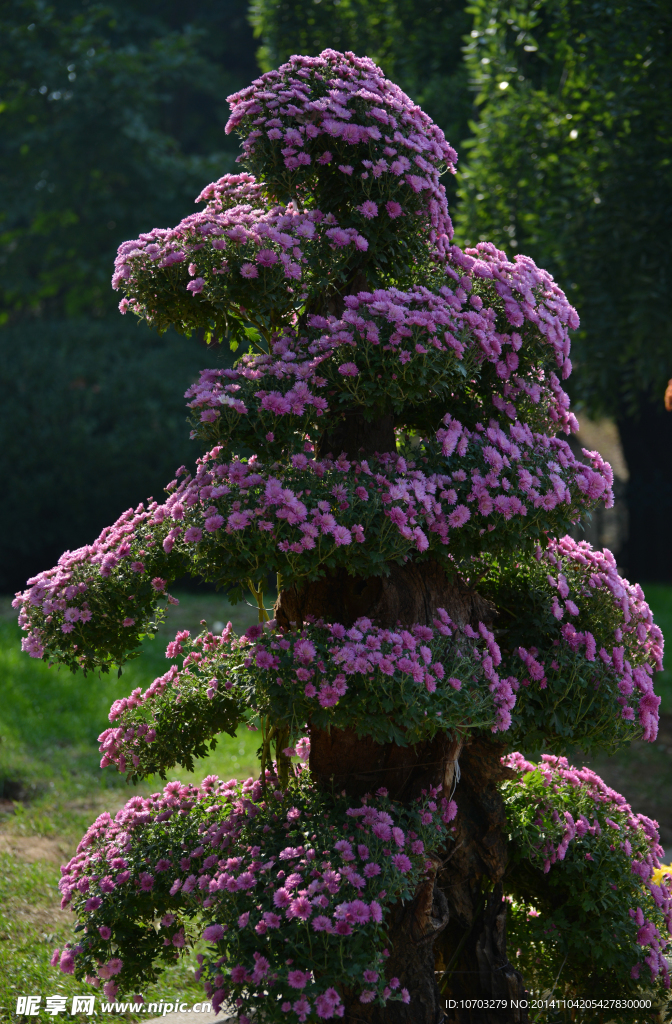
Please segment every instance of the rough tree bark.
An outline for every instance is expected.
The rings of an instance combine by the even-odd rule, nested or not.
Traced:
[[[506,903],[502,898],[501,882],[507,863],[504,807],[496,783],[511,774],[500,764],[501,748],[492,742],[442,734],[412,747],[375,743],[368,737],[358,738],[354,730],[333,730],[329,733],[312,728],[310,768],[318,784],[357,797],[384,786],[395,800],[410,801],[430,785],[439,786],[447,798],[454,794],[460,808],[453,838],[409,904],[393,907],[388,975],[398,977],[411,994],[411,1004],[391,1003],[383,1010],[346,997],[346,1024],[438,1024],[442,1021],[469,1024],[523,1024],[528,1020],[526,1010],[445,1009],[447,999],[526,998],[522,976],[509,964],[506,953]],[[440,606],[459,624],[495,623],[496,607],[459,580],[449,579],[438,564],[430,560],[390,567],[389,576],[360,579],[340,570],[319,581],[280,592],[275,608],[275,617],[281,626],[301,625],[309,616],[350,626],[362,615],[385,627],[431,624]],[[358,459],[396,449],[392,417],[370,423],[357,411],[347,410],[329,434],[324,434],[317,449],[321,457],[329,453]]]

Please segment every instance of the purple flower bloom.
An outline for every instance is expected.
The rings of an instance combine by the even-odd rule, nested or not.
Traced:
[[[358,207],[359,212],[367,219],[374,219],[378,214],[378,207],[375,202],[368,200]]]
[[[310,971],[293,970],[288,973],[287,980],[291,987],[297,989],[303,989],[310,979]]]
[[[74,968],[75,958],[72,950],[64,949],[61,955],[60,964],[59,964],[61,972],[68,974],[74,974]]]
[[[336,546],[340,546],[349,545],[352,541],[352,536],[349,530],[343,526],[338,526],[331,532]]]
[[[248,511],[242,512],[234,512],[228,517],[227,524],[227,532],[242,530],[248,525],[252,514]],[[209,520],[206,520],[206,528],[207,530]],[[211,517],[215,519],[220,517]]]
[[[356,376],[359,374],[359,370],[356,364],[352,362],[347,362],[340,365],[338,371],[341,375],[346,376]]]
[[[290,905],[292,898],[290,893],[286,888],[282,887],[276,891],[273,898],[274,905],[279,908],[284,908]]]
[[[470,518],[471,516],[470,510],[464,505],[460,503],[448,517],[448,522],[451,527],[455,528],[463,526]]]
[[[256,257],[257,262],[264,267],[269,267],[278,262],[279,257],[272,249],[261,249]]]
[[[300,1023],[302,1024],[306,1021],[307,1016],[311,1008],[311,1003],[304,997],[302,997],[293,1003],[292,1008],[297,1015]]]
[[[318,1017],[325,1019],[331,1019],[335,1014],[336,1009],[341,1003],[341,997],[335,989],[330,988],[315,998],[315,1007]]]
[[[318,932],[322,931],[333,932],[333,927],[330,918],[324,915],[318,915],[313,919],[312,924],[313,929]]]
[[[247,977],[247,972],[245,968],[241,965],[236,965],[231,972],[231,979],[234,984],[241,984],[245,982]]]
[[[370,918],[370,912],[369,907],[363,900],[356,900],[349,903],[343,904],[337,908],[337,912],[338,916],[347,920],[352,921],[358,924],[365,924]]]
[[[286,913],[288,918],[297,918],[302,920],[306,920],[312,915],[312,906],[310,901],[307,897],[299,896],[291,902],[289,907]]]
[[[372,829],[373,834],[384,841],[391,839],[392,834],[390,826],[386,823],[381,821],[378,821],[373,824]]]

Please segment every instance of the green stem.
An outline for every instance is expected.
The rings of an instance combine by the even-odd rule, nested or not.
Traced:
[[[269,620],[270,617],[264,605],[263,596],[263,584],[261,581],[256,589],[251,579],[246,580],[249,588],[255,599],[258,606],[258,621],[262,623]]]
[[[276,730],[275,739],[276,761],[279,785],[283,791],[287,790],[289,783],[289,778],[290,760],[283,752],[289,742],[290,730],[287,727]]]
[[[266,727],[267,725],[267,717],[261,717],[260,724],[262,736],[261,753],[260,780],[264,794],[265,796],[266,788],[266,778],[265,773],[268,748],[268,743]]]

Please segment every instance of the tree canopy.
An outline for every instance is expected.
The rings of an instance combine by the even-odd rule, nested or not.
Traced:
[[[661,0],[516,0],[506,5],[477,0],[469,8],[475,18],[465,56],[480,113],[461,163],[457,236],[467,245],[486,237],[507,250],[529,252],[561,281],[581,314],[582,327],[575,345],[576,374],[573,393],[593,412],[620,416],[651,396],[660,401],[672,367],[672,321],[667,297],[672,277],[669,241],[672,217],[672,9]]]
[[[90,314],[99,316],[112,308],[108,269],[118,242],[149,222],[170,222],[193,196],[198,182],[232,167],[235,149],[224,135],[226,96],[254,73],[253,45],[243,2],[200,0],[186,12],[178,3],[126,2],[79,4],[61,0],[49,5],[32,0],[12,0],[0,13],[0,256],[3,280],[0,301],[2,323],[26,313],[54,316]]]

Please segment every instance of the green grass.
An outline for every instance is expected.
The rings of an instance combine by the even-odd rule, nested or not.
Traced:
[[[27,657],[20,649],[20,631],[5,609],[0,624],[0,675],[3,697],[0,707],[0,798],[31,797],[31,813],[35,816],[44,805],[49,807],[52,829],[63,831],[61,808],[57,796],[112,789],[118,791],[123,784],[114,770],[100,771],[96,737],[109,724],[107,717],[111,703],[138,686],[145,688],[168,667],[165,656],[166,641],[180,628],[198,632],[204,619],[210,626],[231,620],[240,633],[257,619],[257,611],[245,603],[232,607],[216,595],[198,596],[180,595],[180,604],[169,608],[168,617],[156,638],[145,642],[141,656],[124,667],[122,675],[72,673]],[[194,776],[201,777],[212,772],[230,777],[254,770],[257,742],[254,734],[245,729],[233,740],[226,737],[209,757],[198,763]],[[170,777],[189,774],[177,768]],[[50,826],[42,822],[40,831]]]
[[[71,1009],[73,996],[93,991],[86,985],[52,967],[49,961],[55,946],[60,947],[73,938],[71,915],[59,909],[57,885],[60,872],[50,865],[38,862],[29,865],[13,857],[0,854],[0,1021],[27,1020],[14,1014],[18,995],[41,995],[40,1021],[54,1019],[44,1012],[46,996],[63,996],[67,998],[67,1011]],[[197,946],[164,971],[158,983],[146,987],[142,993],[147,1003],[163,1001],[187,1003],[189,1007],[205,999],[201,986],[194,981]],[[57,1019],[83,1022],[93,1019],[84,1013],[68,1014],[59,1014]],[[105,1014],[113,1019],[141,1020],[142,1016]]]

